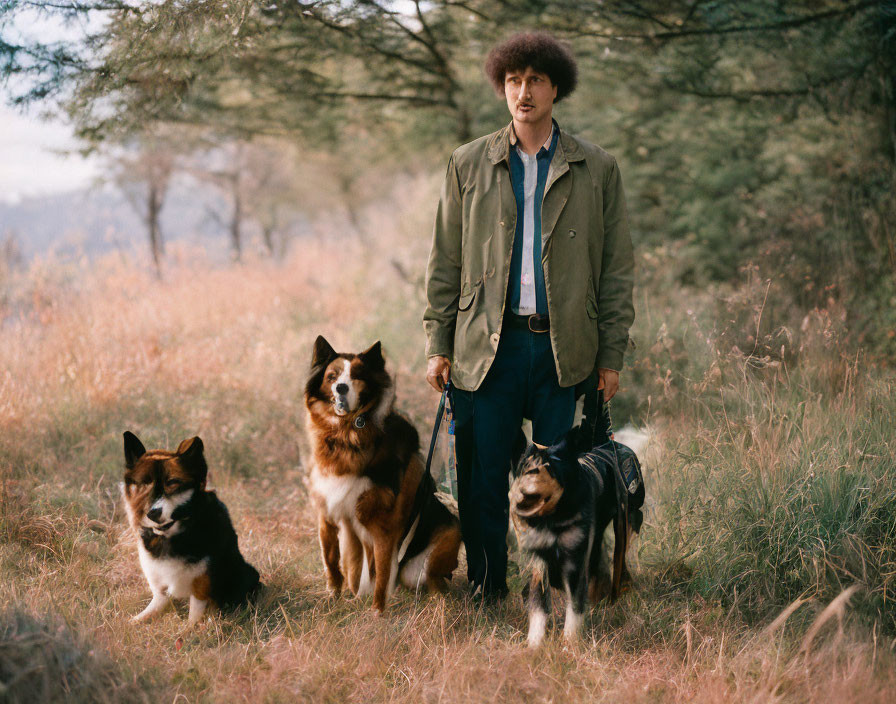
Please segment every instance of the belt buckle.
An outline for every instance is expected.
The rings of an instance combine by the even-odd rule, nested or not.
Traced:
[[[528,316],[527,321],[527,326],[530,331],[537,334],[547,332],[547,330],[533,328],[533,320],[537,321],[539,318],[539,314],[536,313]]]

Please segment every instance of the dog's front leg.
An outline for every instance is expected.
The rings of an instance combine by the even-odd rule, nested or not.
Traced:
[[[319,537],[327,579],[328,589],[333,596],[338,596],[342,589],[344,578],[339,565],[340,554],[339,543],[339,529],[337,525],[327,520],[325,514],[319,513]]]
[[[188,627],[193,627],[201,620],[206,611],[208,600],[202,600],[191,594],[189,604]]]
[[[374,609],[381,614],[384,612],[386,600],[391,594],[397,575],[397,547],[389,532],[382,532],[374,536],[374,559],[376,568],[374,588]]]
[[[563,634],[565,639],[569,641],[577,639],[584,621],[584,614],[587,601],[589,580],[588,566],[591,546],[589,541],[587,548],[563,556],[562,572],[564,584],[568,599]]]
[[[342,546],[344,571],[350,589],[355,596],[361,596],[360,584],[363,576],[364,564],[364,549],[360,539],[351,525],[347,521],[344,526],[344,543]]]
[[[170,599],[161,590],[157,591],[154,590],[152,599],[149,605],[140,613],[132,618],[134,622],[146,621],[164,612],[170,605]]]
[[[546,565],[543,561],[537,559],[533,561],[533,572],[530,582],[530,586],[527,598],[529,617],[528,646],[533,649],[539,647],[545,635],[550,607],[550,587]]]

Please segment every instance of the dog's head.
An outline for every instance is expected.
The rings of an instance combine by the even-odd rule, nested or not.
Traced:
[[[126,431],[124,435],[125,472],[122,490],[128,515],[132,525],[138,532],[149,528],[154,534],[171,537],[181,531],[181,521],[189,515],[189,503],[196,494],[205,490],[207,475],[207,466],[203,453],[203,443],[198,436],[183,441],[175,452],[160,450],[147,451],[141,442],[133,433]]]
[[[514,478],[510,491],[510,501],[511,509],[522,518],[532,518],[550,515],[556,508],[564,492],[567,477],[571,471],[575,471],[576,455],[566,438],[558,444],[550,447],[543,447],[531,444],[521,458],[514,471]]]
[[[318,336],[314,345],[310,375],[305,388],[305,400],[308,407],[316,406],[323,409],[323,413],[343,416],[373,409],[386,397],[392,386],[390,378],[386,370],[380,341],[361,353],[337,353],[322,336]]]

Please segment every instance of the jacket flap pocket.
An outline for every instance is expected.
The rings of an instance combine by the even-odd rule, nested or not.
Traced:
[[[476,289],[474,289],[468,293],[461,295],[459,299],[458,306],[458,311],[464,311],[468,310],[471,306],[476,295]]]
[[[586,301],[586,310],[589,317],[593,319],[597,319],[598,315],[598,311],[596,302],[593,296],[589,294]]]

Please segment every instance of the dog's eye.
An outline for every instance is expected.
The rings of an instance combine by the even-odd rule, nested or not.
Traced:
[[[182,482],[176,479],[170,479],[165,482],[165,489],[175,489],[181,486]]]
[[[332,382],[336,380],[336,374],[331,372],[326,376],[327,381]]]

